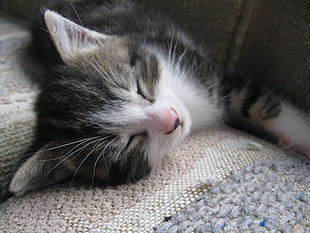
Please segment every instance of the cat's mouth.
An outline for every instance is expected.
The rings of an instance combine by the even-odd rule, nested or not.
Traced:
[[[172,108],[170,109],[174,112],[175,112],[176,117],[173,127],[170,131],[169,131],[164,134],[168,135],[174,132],[177,128],[182,127],[183,123],[182,119],[181,121],[180,119],[177,112]]]

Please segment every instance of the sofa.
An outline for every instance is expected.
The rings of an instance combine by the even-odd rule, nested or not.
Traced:
[[[33,140],[36,118],[33,105],[39,90],[36,80],[40,79],[41,68],[32,61],[27,52],[30,37],[29,28],[32,8],[35,1],[19,0],[5,0],[0,3],[0,187],[0,232],[257,232],[310,232],[310,166],[309,159],[291,150],[286,150],[254,136],[226,126],[218,127],[191,135],[178,147],[169,153],[158,172],[134,184],[106,188],[94,187],[64,183],[39,191],[27,193],[21,196],[9,197],[6,187],[21,158]],[[140,4],[160,11],[180,24],[199,44],[207,49],[212,57],[228,71],[252,77],[270,88],[310,115],[310,14],[310,1],[306,0],[253,1],[241,0],[173,0],[167,1],[135,0]]]

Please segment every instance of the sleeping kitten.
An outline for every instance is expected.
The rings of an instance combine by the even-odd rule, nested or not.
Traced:
[[[310,156],[310,127],[305,115],[266,89],[238,76],[226,76],[192,40],[170,21],[135,5],[129,0],[82,0],[73,2],[63,1],[51,1],[43,4],[40,16],[36,18],[33,31],[33,49],[46,67],[46,75],[36,105],[38,119],[36,137],[31,153],[25,156],[25,160],[15,173],[9,188],[12,193],[19,194],[32,189],[41,188],[65,180],[83,179],[87,184],[99,183],[103,185],[111,185],[134,182],[146,176],[159,167],[165,154],[184,139],[191,132],[232,121],[247,122],[262,128],[275,137],[283,145],[297,148],[303,154]]]

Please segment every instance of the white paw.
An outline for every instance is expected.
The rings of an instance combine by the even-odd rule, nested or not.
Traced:
[[[293,148],[294,148],[294,144],[292,140],[290,139],[292,138],[286,137],[281,137],[278,141],[278,145],[285,148],[290,148],[288,149]]]
[[[293,140],[289,137],[281,137],[278,141],[278,145],[286,149],[291,149],[301,153],[301,154],[305,155],[310,158],[310,145],[299,145],[293,142]]]

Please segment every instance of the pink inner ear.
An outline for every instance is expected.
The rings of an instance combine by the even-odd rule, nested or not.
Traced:
[[[79,30],[68,27],[66,30],[68,39],[69,41],[74,42],[74,43],[77,48],[81,48],[86,45],[88,37],[87,32],[83,30]]]
[[[171,108],[160,108],[162,109],[157,109],[152,111],[148,111],[146,114],[147,118],[146,118],[142,121],[142,125],[145,129],[158,133],[164,134],[168,134],[175,130],[181,123],[175,110]]]
[[[85,50],[94,48],[98,42],[98,38],[105,38],[105,35],[87,29],[62,16],[55,12],[47,10],[44,15],[46,25],[50,33],[54,43],[63,60],[67,61],[71,59],[74,55],[84,51]]]

